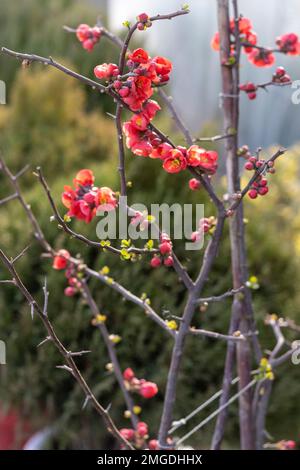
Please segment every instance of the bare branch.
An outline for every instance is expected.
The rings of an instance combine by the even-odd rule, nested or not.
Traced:
[[[85,381],[75,363],[72,357],[71,358],[68,351],[61,342],[55,332],[52,325],[49,320],[47,315],[44,315],[43,309],[35,300],[27,289],[16,271],[15,267],[0,248],[0,258],[10,273],[16,281],[16,285],[28,302],[36,311],[53,342],[56,347],[65,360],[67,365],[57,367],[70,371],[86,395],[90,397],[94,407],[98,413],[103,419],[106,425],[107,431],[113,435],[118,440],[120,444],[125,446],[126,449],[133,449],[131,445],[120,433],[108,413],[100,404]]]
[[[228,291],[221,295],[217,296],[213,296],[205,298],[202,298],[196,299],[195,303],[198,304],[204,303],[219,302],[229,297],[231,297],[243,291],[245,287],[243,286],[239,287],[241,288],[236,289],[232,289],[229,291]]]
[[[15,194],[13,194],[4,198],[1,200],[0,201],[0,206],[6,204],[6,203],[11,201],[19,197],[18,196],[15,192]]]
[[[24,248],[20,253],[20,254],[15,257],[15,258],[10,261],[14,264],[19,260],[19,259],[23,257],[31,246],[31,244],[30,244]]]
[[[246,337],[239,332],[238,331],[236,335],[227,335],[212,331],[210,331],[203,329],[198,329],[190,328],[190,334],[192,335],[209,337],[210,338],[217,339],[234,342],[246,341]]]

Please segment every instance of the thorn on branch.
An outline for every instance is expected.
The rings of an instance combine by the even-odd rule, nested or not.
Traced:
[[[73,369],[70,367],[66,365],[61,365],[63,366],[56,366],[57,369],[60,369],[65,370],[69,372],[73,375],[74,375]]]
[[[88,394],[85,398],[85,399],[82,406],[82,410],[84,410],[87,406],[90,400],[91,400],[91,396],[89,395]]]
[[[69,351],[68,354],[69,357],[73,357],[80,356],[91,353],[91,350],[81,350],[83,351],[73,352]]]
[[[52,341],[52,338],[49,336],[48,336],[38,344],[37,347],[38,348],[45,344],[49,341]]]

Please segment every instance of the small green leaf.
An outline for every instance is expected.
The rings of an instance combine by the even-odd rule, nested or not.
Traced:
[[[149,240],[148,240],[146,244],[144,246],[145,249],[152,250],[154,245],[154,241],[151,239]]]
[[[129,239],[130,240],[123,239],[121,242],[121,247],[124,248],[129,248],[131,245],[131,240]]]
[[[125,20],[122,24],[123,26],[128,28],[129,30],[131,26],[131,23],[127,20]]]
[[[130,252],[129,254],[126,248],[123,248],[120,253],[121,259],[125,260],[129,260],[131,257]]]

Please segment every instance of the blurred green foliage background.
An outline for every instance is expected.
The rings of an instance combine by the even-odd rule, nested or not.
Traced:
[[[1,79],[8,83],[8,105],[0,107],[0,127],[1,149],[8,164],[15,172],[29,162],[33,167],[41,165],[61,210],[60,197],[64,184],[69,184],[79,168],[91,168],[95,173],[97,183],[118,189],[117,158],[114,123],[105,111],[113,111],[113,104],[75,81],[54,70],[34,64],[23,70],[14,59],[0,55]],[[55,368],[62,360],[51,344],[35,348],[46,335],[38,319],[31,320],[29,309],[17,289],[2,286],[0,297],[0,337],[7,342],[7,365],[0,368],[0,401],[2,405],[17,407],[37,428],[54,422],[59,430],[53,445],[60,448],[107,448],[111,444],[101,422],[89,407],[82,413],[83,394],[66,373]],[[299,267],[300,239],[299,232],[300,218],[298,202],[300,198],[298,148],[291,149],[278,164],[278,172],[272,178],[269,197],[246,203],[247,231],[250,273],[258,277],[260,289],[254,292],[255,309],[264,348],[271,348],[274,340],[263,320],[268,312],[300,320]],[[73,36],[62,31],[62,24],[74,26],[81,22],[93,24],[99,12],[84,2],[33,0],[18,2],[1,0],[0,33],[1,45],[17,50],[53,56],[74,69],[92,77],[94,65],[116,58],[116,48],[103,39],[92,54],[87,54]],[[53,272],[49,260],[41,258],[41,248],[33,242],[26,256],[18,262],[18,269],[34,296],[42,298],[42,285],[46,274],[50,291],[49,314],[58,334],[70,350],[91,349],[91,354],[78,360],[86,378],[103,405],[111,404],[111,415],[122,428],[130,423],[123,417],[124,403],[113,376],[104,368],[109,359],[98,331],[91,326],[89,310],[80,299],[64,297],[65,279],[63,273]],[[137,308],[106,287],[93,281],[91,285],[100,310],[107,315],[109,331],[122,336],[122,341],[117,347],[122,368],[132,367],[138,376],[157,382],[161,392],[149,402],[139,398],[135,401],[143,407],[142,419],[150,424],[151,435],[156,435],[172,345],[172,341]],[[42,190],[30,171],[22,179],[22,188],[51,244],[68,249],[75,255],[80,252],[88,264],[98,270],[108,264],[113,276],[138,295],[146,292],[155,308],[162,315],[167,311],[175,315],[181,315],[185,300],[185,290],[172,270],[160,269],[152,272],[148,262],[126,263],[111,255],[92,250],[65,236],[50,219],[51,212]],[[176,409],[176,419],[186,414],[220,388],[226,347],[223,342],[197,337],[189,339],[181,372]],[[187,184],[187,175],[169,175],[161,171],[159,162],[127,155],[128,178],[134,183],[129,195],[130,202],[200,202],[205,204],[207,216],[214,213],[203,192],[191,193]],[[275,439],[296,438],[300,434],[299,368],[287,363],[278,370],[267,423],[269,432]],[[13,257],[32,241],[31,229],[19,204],[14,201],[0,208],[1,245]],[[217,295],[230,288],[229,243],[226,231],[218,258],[206,288],[205,295]],[[230,316],[230,299],[223,303],[212,304],[205,313],[197,312],[194,325],[226,333]],[[178,255],[194,277],[199,267],[202,255],[184,251],[183,243],[175,242]],[[235,447],[238,440],[236,408],[232,406],[226,434],[226,447]],[[208,446],[212,430],[211,424],[191,439],[189,443],[203,449]],[[94,239],[97,220],[87,226],[72,221],[72,226]],[[8,194],[8,184],[0,174],[0,199]],[[183,143],[164,115],[161,124]],[[216,123],[210,123],[204,131],[212,135],[217,128]],[[200,418],[194,418],[187,429],[196,424]],[[0,278],[8,276],[0,267]],[[224,183],[221,178],[218,183],[222,192]]]

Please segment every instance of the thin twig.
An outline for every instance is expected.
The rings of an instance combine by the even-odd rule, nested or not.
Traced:
[[[231,297],[243,291],[246,288],[243,286],[239,287],[241,288],[236,289],[232,289],[228,291],[223,294],[218,296],[214,296],[203,298],[196,299],[196,304],[206,303],[219,302],[229,297]]]
[[[190,437],[196,432],[206,425],[209,422],[215,417],[223,410],[226,408],[236,400],[242,395],[248,391],[251,387],[257,383],[256,379],[253,379],[252,381],[248,383],[245,387],[239,390],[239,392],[234,395],[225,403],[203,420],[196,426],[190,431],[178,440],[176,444],[177,447],[187,440]]]

